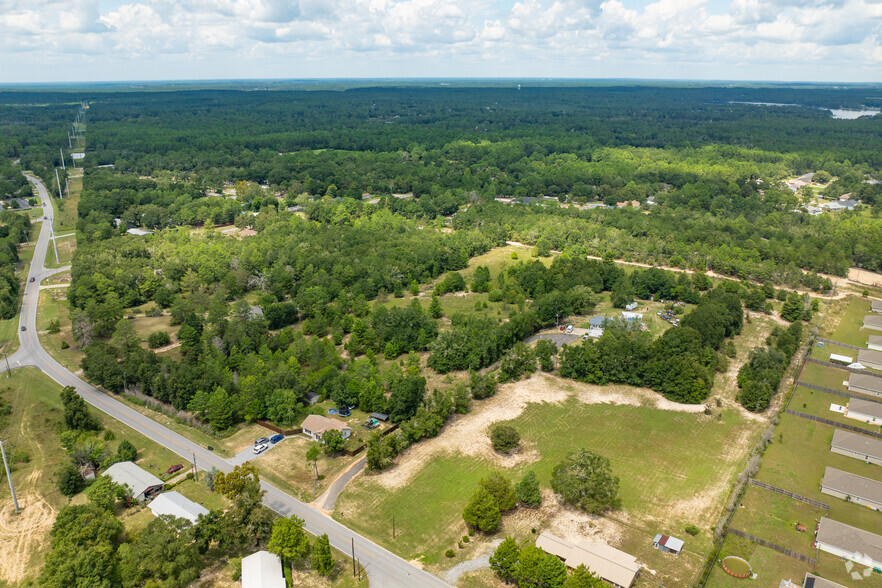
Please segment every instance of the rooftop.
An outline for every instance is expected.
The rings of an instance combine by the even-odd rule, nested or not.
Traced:
[[[115,483],[127,485],[132,491],[135,498],[146,490],[151,487],[165,484],[162,480],[138,466],[133,461],[117,462],[110,467],[102,474],[109,476]]]
[[[868,349],[858,350],[858,362],[864,363],[863,362],[882,364],[882,352]]]
[[[869,314],[864,316],[863,323],[867,325],[872,325],[878,327],[882,327],[882,315],[878,314]]]
[[[882,483],[874,480],[829,467],[826,467],[824,476],[822,482],[822,487],[843,493],[851,497],[855,497],[877,503],[882,504]]]
[[[865,555],[877,562],[882,561],[882,536],[835,521],[824,516],[820,521],[816,538],[817,543],[824,543],[852,553]]]
[[[242,588],[285,588],[286,584],[282,570],[281,560],[278,556],[267,551],[259,551],[242,559],[241,566],[241,572]]]
[[[882,378],[869,374],[854,373],[849,375],[848,385],[871,390],[875,392],[882,392]],[[880,352],[870,352],[875,353],[882,355]]]
[[[536,540],[536,546],[551,554],[562,558],[568,567],[575,568],[583,564],[605,580],[613,582],[621,586],[630,586],[640,569],[640,565],[634,557],[604,543],[591,544],[583,542],[576,544],[543,531]]]
[[[845,588],[844,586],[826,579],[819,577],[807,572],[802,587],[805,588]]]
[[[200,515],[208,515],[210,511],[201,505],[185,497],[176,491],[170,491],[159,495],[149,504],[149,508],[156,516],[167,515],[186,519],[195,524]]]
[[[839,429],[835,429],[833,435],[831,447],[839,448],[879,459],[882,458],[882,440],[877,439],[864,435],[850,432]]]
[[[301,428],[308,430],[315,434],[319,434],[331,429],[342,431],[350,428],[343,422],[338,420],[325,417],[321,415],[316,415],[312,414],[307,416],[305,420],[301,423]]]
[[[854,412],[878,418],[882,418],[882,403],[880,403],[853,397],[849,400],[848,407],[848,412]]]

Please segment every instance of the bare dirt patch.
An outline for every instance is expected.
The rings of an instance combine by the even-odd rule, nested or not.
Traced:
[[[693,413],[704,412],[704,405],[685,405],[666,400],[656,392],[648,389],[614,385],[598,386],[579,383],[544,374],[536,374],[528,379],[500,386],[496,395],[490,399],[474,403],[474,411],[466,415],[454,417],[439,436],[416,444],[405,450],[396,466],[390,470],[376,474],[371,474],[372,479],[390,489],[405,487],[433,456],[444,454],[461,454],[483,458],[502,468],[511,468],[526,462],[536,461],[539,457],[538,452],[528,446],[517,453],[510,455],[499,454],[492,447],[487,433],[490,426],[496,422],[512,420],[520,415],[529,403],[561,403],[571,396],[576,396],[580,402],[588,404],[610,404],[640,406],[651,406],[659,409]]]
[[[0,514],[0,578],[11,584],[15,584],[23,580],[32,569],[29,565],[31,558],[44,543],[47,534],[55,519],[56,510],[34,490],[36,479],[41,474],[37,471],[27,478],[27,489],[19,495],[19,506],[23,509],[16,515],[11,498],[4,501]]]

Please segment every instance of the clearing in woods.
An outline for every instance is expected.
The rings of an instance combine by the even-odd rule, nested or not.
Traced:
[[[622,386],[590,386],[543,374],[502,386],[494,398],[474,403],[472,413],[456,417],[436,438],[423,441],[406,450],[389,471],[357,477],[339,497],[334,517],[408,559],[417,559],[437,571],[471,557],[493,538],[476,536],[452,559],[444,558],[444,550],[457,547],[459,538],[467,531],[460,514],[480,479],[493,470],[501,470],[516,482],[531,468],[537,472],[545,501],[539,510],[522,509],[503,518],[503,528],[496,536],[513,534],[521,539],[531,536],[531,529],[552,531],[570,539],[601,537],[632,554],[657,573],[656,579],[667,585],[688,585],[701,567],[711,544],[709,530],[716,522],[734,476],[741,468],[747,449],[763,424],[731,409],[712,409],[708,416],[703,405],[683,405],[669,402],[653,391]],[[551,470],[570,450],[588,448],[608,457],[620,482],[623,508],[607,517],[590,516],[558,503],[550,489]],[[510,457],[493,452],[486,433],[491,424],[507,420],[522,434],[521,450]],[[676,562],[651,548],[652,538],[658,531],[686,538],[686,551]],[[685,525],[695,524],[703,530],[695,539],[685,535]],[[395,515],[397,539],[391,539],[391,516]]]

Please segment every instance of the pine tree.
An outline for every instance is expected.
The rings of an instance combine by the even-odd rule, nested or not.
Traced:
[[[486,533],[491,533],[499,528],[501,516],[499,506],[497,501],[484,487],[480,485],[463,512],[463,518],[467,524]]]
[[[316,538],[313,547],[311,559],[312,568],[317,571],[320,575],[328,577],[333,572],[334,566],[333,558],[327,534],[324,534]]]
[[[794,322],[798,320],[802,317],[804,305],[802,296],[796,292],[791,292],[787,297],[781,309],[781,317],[790,322]]]
[[[440,319],[443,315],[443,311],[439,300],[437,296],[433,295],[431,303],[429,307],[429,312],[430,316],[434,319]]]
[[[538,480],[534,470],[530,470],[515,487],[515,494],[519,503],[528,507],[537,508],[541,505],[541,494],[539,488]]]
[[[540,586],[550,588],[562,588],[567,577],[567,568],[561,559],[554,555],[546,553],[540,562],[537,570],[538,584]]]
[[[564,588],[605,588],[606,584],[593,573],[583,564],[574,569],[564,582]]]
[[[506,537],[492,554],[489,559],[490,566],[499,578],[506,582],[510,582],[514,580],[514,575],[519,557],[520,553],[520,549],[513,537]]]
[[[511,481],[499,472],[492,472],[488,477],[480,480],[480,486],[484,488],[493,496],[497,503],[499,511],[504,512],[513,509],[516,505],[516,499]]]

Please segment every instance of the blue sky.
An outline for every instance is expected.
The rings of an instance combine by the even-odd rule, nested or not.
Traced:
[[[882,82],[882,0],[209,0],[0,0],[0,83],[182,79],[365,77],[530,77]]]

